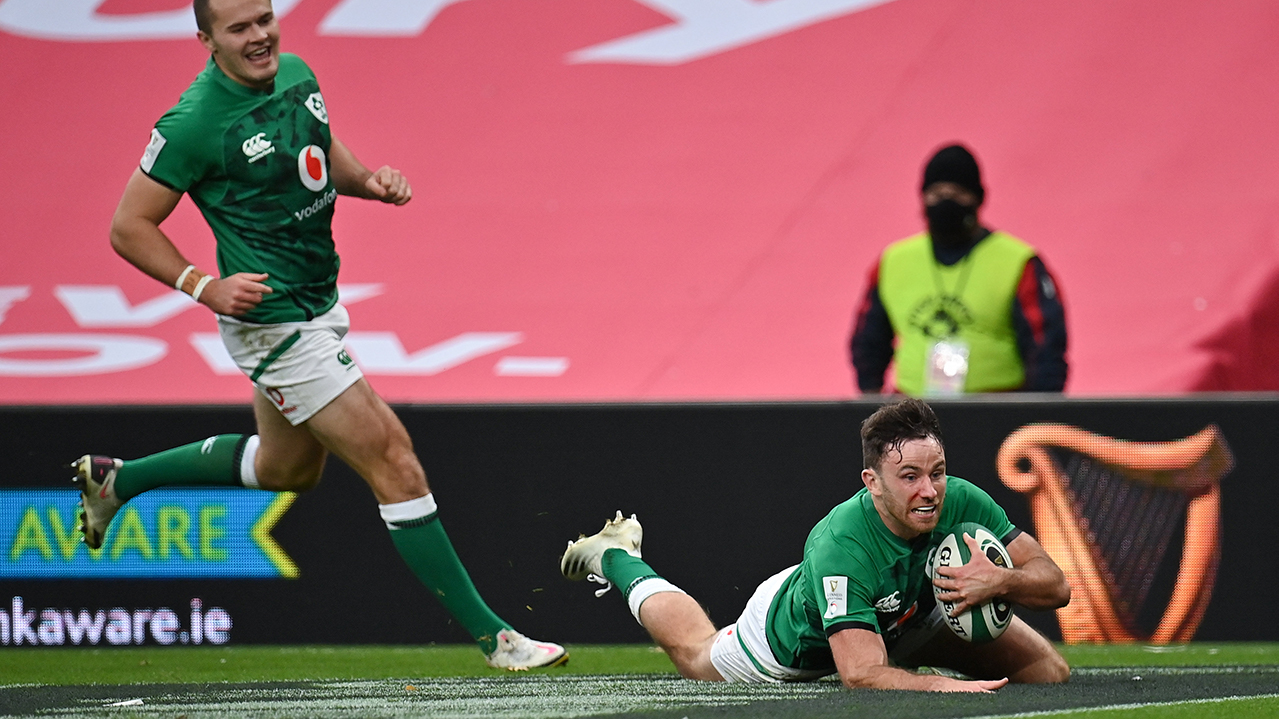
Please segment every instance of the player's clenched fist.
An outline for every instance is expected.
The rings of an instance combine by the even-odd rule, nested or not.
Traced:
[[[264,295],[273,292],[272,288],[262,283],[268,278],[268,274],[244,273],[237,273],[228,277],[211,281],[201,294],[199,301],[207,306],[217,314],[235,316],[244,315],[260,303]]]
[[[369,176],[365,183],[366,187],[375,199],[397,205],[405,205],[412,197],[412,190],[407,180],[399,170],[387,166],[383,166]]]

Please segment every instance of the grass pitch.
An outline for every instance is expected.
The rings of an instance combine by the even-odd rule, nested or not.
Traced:
[[[1166,647],[1112,646],[1062,647],[1075,672],[1071,682],[1060,686],[1010,686],[993,695],[943,695],[909,692],[846,691],[836,681],[764,686],[697,683],[678,679],[662,652],[650,646],[571,645],[572,660],[566,667],[515,674],[488,669],[471,646],[385,647],[240,647],[84,649],[16,648],[0,650],[0,716],[209,717],[561,717],[642,715],[648,717],[848,717],[985,717],[1097,715],[1106,719],[1157,719],[1206,716],[1237,717],[1279,717],[1279,644],[1232,643]]]

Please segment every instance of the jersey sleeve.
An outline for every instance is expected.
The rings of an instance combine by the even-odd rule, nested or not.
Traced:
[[[178,192],[185,192],[210,173],[216,164],[215,153],[220,146],[212,129],[200,126],[183,105],[179,104],[164,115],[152,130],[150,141],[140,161],[140,169],[152,179]]]
[[[832,542],[815,550],[811,557],[809,581],[813,583],[814,595],[821,603],[823,629],[828,636],[847,628],[860,628],[878,632],[878,624],[873,602],[874,593],[877,588],[877,573],[870,565],[868,559]]]
[[[952,525],[964,522],[974,522],[987,528],[1005,544],[1020,534],[1020,530],[1009,520],[1005,511],[991,496],[975,484],[959,478],[951,478],[946,500],[947,504],[956,498],[958,512],[954,515]]]

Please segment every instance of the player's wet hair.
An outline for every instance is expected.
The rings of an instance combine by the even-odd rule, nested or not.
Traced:
[[[193,0],[193,9],[197,26],[198,29],[208,35],[212,35],[212,22],[211,11],[209,7],[209,0]]]
[[[911,440],[932,438],[944,447],[939,422],[934,412],[928,404],[918,399],[908,398],[895,403],[882,406],[861,424],[861,433],[864,468],[878,471],[885,454],[894,450],[899,451],[903,443]]]

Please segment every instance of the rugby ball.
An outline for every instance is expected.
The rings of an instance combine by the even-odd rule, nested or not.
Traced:
[[[929,578],[935,578],[940,568],[964,566],[971,558],[970,548],[962,537],[966,533],[978,540],[981,551],[997,566],[1012,568],[1013,564],[1007,550],[999,539],[988,529],[978,524],[969,522],[955,526],[947,533],[943,534],[933,550],[929,563]],[[946,624],[960,638],[975,643],[989,642],[999,637],[1011,623],[1013,613],[1011,604],[998,598],[967,610],[955,617],[950,616],[957,602],[942,600],[939,595],[946,592],[934,586],[934,593]]]

